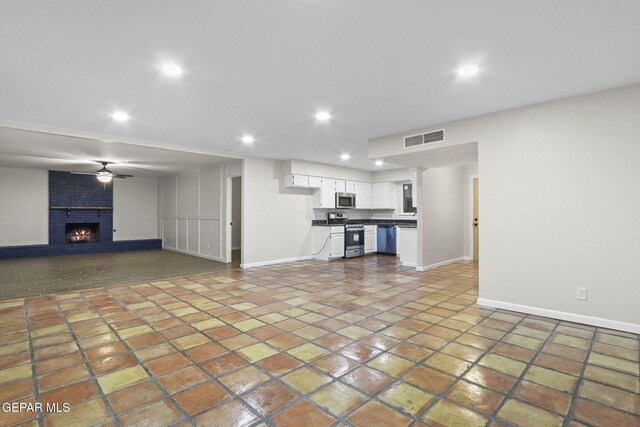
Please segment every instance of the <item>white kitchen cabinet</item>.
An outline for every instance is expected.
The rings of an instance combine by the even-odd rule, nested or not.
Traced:
[[[317,188],[317,189],[321,188],[322,183],[322,179],[318,177],[310,177],[312,176],[308,177],[308,182],[309,188]]]
[[[352,181],[346,181],[345,184],[345,192],[347,193],[351,193],[355,194],[356,192],[356,187],[357,183]]]
[[[365,245],[364,250],[365,254],[372,253],[376,252],[376,233],[377,225],[365,225],[365,235],[364,233]]]
[[[336,181],[330,179],[322,178],[321,181],[320,189],[316,190],[314,194],[314,208],[335,208]]]
[[[395,209],[395,184],[392,182],[383,182],[381,183],[374,183],[372,187],[372,209]]]
[[[334,192],[339,192],[343,193],[346,192],[346,181],[342,180],[335,180],[335,188]]]
[[[309,177],[302,175],[285,175],[284,179],[285,187],[304,188],[309,188]]]
[[[356,205],[356,209],[371,209],[371,199],[372,185],[369,183],[357,182],[355,183]]]
[[[397,255],[402,265],[410,267],[416,267],[417,263],[417,228],[413,227],[397,227]]]
[[[344,226],[312,226],[312,254],[314,259],[326,260],[340,258],[344,257],[344,246],[345,242],[344,231]]]
[[[342,258],[344,255],[345,246],[345,241],[344,230],[340,231],[342,232],[336,233],[332,233],[330,237],[330,251],[329,258],[333,259],[334,258]]]

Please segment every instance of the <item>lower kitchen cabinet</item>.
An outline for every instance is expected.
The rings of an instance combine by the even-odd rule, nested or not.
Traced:
[[[344,230],[339,233],[332,233],[330,237],[330,251],[329,258],[340,258],[344,256],[345,246],[345,241]]]
[[[364,247],[365,254],[373,253],[376,252],[376,231],[377,225],[365,225],[365,249]]]
[[[409,267],[416,267],[417,263],[417,228],[413,227],[397,227],[397,255],[402,265]]]
[[[312,226],[312,255],[314,259],[326,260],[340,258],[344,257],[344,247],[345,243],[344,230],[344,226]]]

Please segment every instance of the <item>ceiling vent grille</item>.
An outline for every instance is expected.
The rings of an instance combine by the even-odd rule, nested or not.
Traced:
[[[410,148],[427,144],[442,142],[444,141],[444,130],[435,131],[423,134],[408,136],[404,138],[404,148]]]

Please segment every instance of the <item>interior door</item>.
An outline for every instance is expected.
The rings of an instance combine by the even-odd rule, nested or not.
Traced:
[[[478,178],[474,178],[473,181],[473,258],[474,262],[479,260],[479,223],[478,200]]]

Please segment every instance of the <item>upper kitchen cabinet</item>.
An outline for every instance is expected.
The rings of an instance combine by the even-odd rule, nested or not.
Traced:
[[[356,209],[372,209],[372,184],[368,183],[361,182],[357,182],[353,184],[355,184],[356,204]]]
[[[302,175],[285,175],[284,179],[286,187],[309,188],[309,177]]]
[[[348,193],[356,194],[356,189],[357,183],[352,181],[346,181],[345,184],[345,192]]]
[[[320,189],[314,192],[314,196],[313,200],[314,208],[335,208],[336,181],[331,179],[321,178]]]
[[[335,180],[335,190],[333,191],[343,193],[347,192],[346,189],[346,181],[342,180]]]
[[[383,182],[381,183],[374,183],[372,187],[372,209],[395,209],[395,186],[393,182]]]
[[[284,183],[285,187],[294,188],[310,188],[312,189],[321,188],[321,178],[308,176],[304,175],[293,174],[291,175],[284,175]]]

